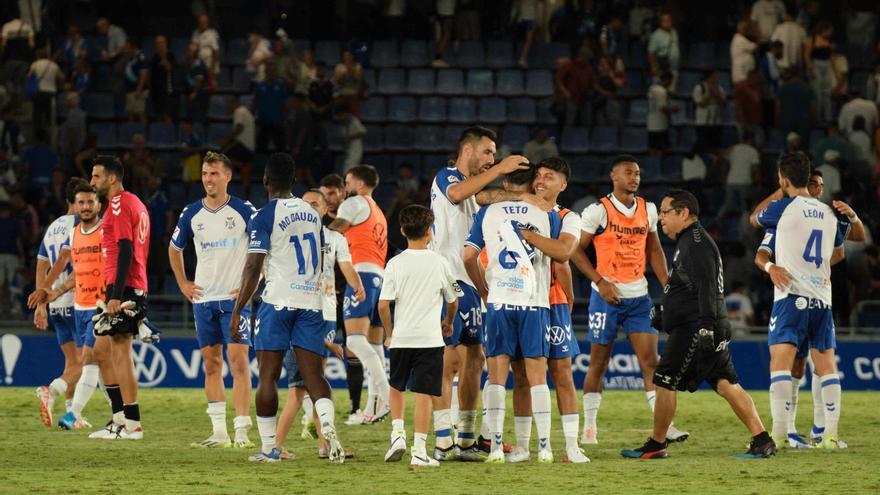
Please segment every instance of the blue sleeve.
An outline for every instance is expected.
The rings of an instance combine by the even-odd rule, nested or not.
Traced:
[[[437,185],[444,197],[453,204],[458,204],[450,199],[449,198],[447,192],[448,188],[454,184],[462,182],[464,178],[460,172],[456,169],[446,168],[439,171],[436,176]]]
[[[764,209],[758,213],[757,218],[759,225],[766,228],[771,227],[775,227],[778,223],[785,209],[793,200],[793,198],[784,198],[784,199],[773,201]]]
[[[479,251],[481,251],[485,245],[482,226],[483,222],[488,206],[483,206],[475,216],[474,221],[469,234],[465,241],[465,245],[469,245],[475,248]]]
[[[769,252],[771,256],[775,253],[776,233],[776,228],[768,228],[765,233],[765,235],[759,247],[759,251],[761,249]]]
[[[192,226],[192,219],[197,211],[200,209],[194,203],[184,208],[184,209],[181,213],[176,227],[171,237],[170,243],[173,248],[179,251],[183,251],[193,237]]]
[[[851,223],[847,219],[838,220],[838,226],[835,238],[834,248],[839,247],[843,245],[850,232],[851,228]]]
[[[255,213],[250,220],[248,227],[250,240],[248,249],[248,253],[268,253],[270,249],[272,227],[274,223],[275,203],[273,201]]]
[[[548,217],[550,221],[550,237],[554,239],[558,239],[561,233],[562,225],[562,219],[557,212],[553,211],[548,212]]]
[[[250,201],[243,200],[239,198],[233,197],[231,198],[230,205],[236,212],[240,214],[243,221],[247,224],[252,216],[257,211]]]
[[[49,257],[48,252],[46,247],[45,236],[44,238],[40,244],[39,247],[38,251],[37,258],[41,260],[49,260]]]

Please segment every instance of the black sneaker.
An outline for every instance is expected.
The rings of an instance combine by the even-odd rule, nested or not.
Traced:
[[[751,459],[768,458],[777,453],[778,449],[776,444],[767,432],[764,432],[752,438],[749,449],[745,454],[737,455],[736,458],[747,459]]]
[[[483,452],[487,455],[491,453],[492,440],[484,437],[481,434],[475,444],[479,450]],[[506,443],[503,443],[503,453],[507,454],[512,452],[512,446]]]
[[[642,447],[635,449],[624,449],[619,452],[624,457],[638,459],[656,459],[667,458],[667,441],[661,442],[656,442],[653,438],[649,437]]]

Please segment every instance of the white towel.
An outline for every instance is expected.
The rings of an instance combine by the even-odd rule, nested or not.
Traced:
[[[516,268],[504,272],[510,283],[506,284],[504,300],[506,304],[529,306],[532,299],[532,294],[536,284],[535,272],[531,260],[535,254],[535,250],[528,246],[519,233],[517,223],[512,221],[502,223],[499,233],[505,248],[516,262]]]

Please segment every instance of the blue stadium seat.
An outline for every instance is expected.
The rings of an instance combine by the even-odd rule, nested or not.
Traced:
[[[446,102],[444,98],[435,96],[421,97],[419,103],[418,117],[419,121],[437,123],[442,122],[446,120]]]
[[[455,54],[455,64],[460,67],[465,68],[478,68],[486,66],[486,59],[483,45],[481,42],[468,41],[464,42],[461,42],[457,51]]]
[[[528,66],[532,68],[540,68],[555,69],[560,58],[570,58],[570,49],[567,44],[558,42],[546,43],[541,43],[536,41],[531,48],[527,60]],[[522,42],[516,44],[516,50],[513,57],[518,58],[522,52]]]
[[[682,161],[683,157],[678,155],[671,155],[664,157],[661,167],[662,178],[667,181],[680,181],[682,177]]]
[[[648,142],[647,137],[647,131],[645,127],[625,127],[622,132],[620,147],[623,150],[629,153],[643,153],[647,151],[647,146]],[[659,165],[658,167],[658,175],[659,173]]]
[[[496,69],[502,69],[512,67],[514,66],[515,62],[513,51],[513,43],[506,41],[488,41],[486,61],[489,68]]]
[[[486,96],[494,93],[494,85],[492,72],[490,70],[482,69],[473,69],[468,71],[466,93],[475,96]]]
[[[400,62],[403,67],[422,67],[427,66],[430,62],[430,58],[428,52],[428,47],[425,41],[421,40],[405,40],[401,42],[400,53]]]
[[[222,120],[229,121],[232,117],[232,113],[229,107],[230,96],[216,94],[209,97],[208,118],[212,120]]]
[[[187,195],[186,186],[180,182],[169,182],[167,185],[168,198],[171,207],[176,210],[181,209],[187,205]]]
[[[429,95],[435,93],[435,73],[433,69],[427,68],[429,69],[411,69],[409,72],[409,77],[407,91],[409,94],[420,95]]]
[[[189,45],[191,41],[191,37],[174,37],[170,39],[169,45],[169,49],[175,56],[178,63],[182,63],[186,58]],[[89,46],[95,46],[93,43]]]
[[[644,180],[653,181],[661,178],[661,173],[662,161],[660,157],[652,156],[648,156],[640,159],[639,162],[641,177]],[[624,129],[624,133],[628,130]],[[646,149],[646,147],[641,149]]]
[[[469,126],[467,125],[448,125],[444,130],[444,141],[448,144],[457,142],[462,132]]]
[[[310,40],[306,39],[297,39],[293,41],[293,48],[296,54],[300,57],[304,51],[312,49],[312,45]]]
[[[694,126],[683,126],[670,136],[671,143],[673,151],[687,153],[693,150],[694,145],[696,141],[696,134]]]
[[[341,61],[341,54],[342,52],[338,41],[321,40],[323,41],[316,41],[314,45],[314,50],[315,60],[325,62],[331,69]]]
[[[343,130],[341,126],[337,125],[331,125],[328,129],[327,135],[328,141],[328,147],[331,152],[340,152],[344,150],[344,143]]]
[[[449,101],[448,121],[455,123],[473,124],[476,120],[476,112],[477,112],[475,99],[466,97],[454,97]]]
[[[135,134],[142,134],[146,139],[146,128],[139,123],[135,122],[126,122],[119,125],[117,135],[118,140],[117,143],[118,146],[127,148],[132,146],[132,139]]]
[[[389,68],[398,67],[400,63],[398,51],[398,46],[396,41],[377,41],[373,43],[371,50],[370,63],[371,66],[379,68]]]
[[[571,177],[572,181],[585,182],[590,182],[603,179],[603,162],[599,158],[587,155],[582,155],[573,157],[569,161],[571,169]]]
[[[692,100],[677,99],[673,98],[670,102],[671,106],[677,107],[679,111],[671,114],[670,120],[671,124],[676,126],[687,125],[693,125],[693,107]]]
[[[529,132],[527,126],[511,125],[503,127],[502,138],[502,143],[507,145],[515,152],[520,152],[529,139]]]
[[[244,107],[250,108],[253,102],[254,96],[253,94],[247,94],[243,95],[240,95],[239,97],[241,105],[246,106]]]
[[[226,45],[225,50],[222,50],[221,57],[221,61],[223,64],[244,65],[249,52],[250,46],[249,40],[245,38],[231,38]]]
[[[630,43],[628,54],[628,56],[624,55],[625,66],[629,68],[643,70],[648,68],[647,52],[647,48],[645,44],[640,42]]]
[[[674,94],[677,96],[691,100],[694,88],[701,82],[702,74],[694,71],[680,71]]]
[[[378,96],[371,96],[365,100],[361,106],[361,113],[360,117],[363,122],[383,122],[386,118],[386,102],[384,97]]]
[[[252,74],[248,73],[244,67],[236,67],[232,69],[231,78],[231,87],[233,92],[240,93],[251,93],[252,78]]]
[[[459,95],[464,93],[464,82],[463,71],[456,69],[446,69],[438,71],[437,80],[436,93],[443,95]]]
[[[627,70],[626,73],[625,85],[617,91],[619,95],[627,97],[644,97],[647,91],[644,75],[643,77],[643,71]]]
[[[415,137],[414,126],[410,125],[390,125],[385,128],[385,149],[392,151],[404,151],[412,149]]]
[[[627,120],[627,124],[632,125],[646,125],[647,119],[647,115],[649,111],[649,103],[647,99],[637,99],[629,101],[629,110]]]
[[[536,101],[537,122],[541,124],[555,124],[557,121],[557,116],[553,112],[553,102],[552,98],[541,98]]]
[[[363,68],[363,78],[365,86],[371,90],[369,91],[374,91],[377,86],[377,70],[369,68]]]
[[[400,69],[382,69],[379,73],[376,91],[381,94],[390,95],[403,93],[405,88],[405,81],[404,70]]]
[[[393,122],[412,122],[416,120],[417,112],[417,106],[415,97],[405,96],[395,96],[390,98],[387,119]]]
[[[94,119],[111,119],[115,117],[115,113],[113,97],[111,94],[105,93],[93,93],[88,96],[86,104],[86,109],[88,116]]]
[[[497,91],[498,94],[504,96],[519,96],[524,93],[523,76],[523,71],[516,69],[505,69],[498,72]]]
[[[235,92],[232,77],[232,68],[228,66],[225,67],[221,65],[220,70],[213,76],[215,77],[216,89],[218,93],[228,93]]]
[[[179,145],[177,129],[173,123],[155,122],[149,125],[148,140],[148,144],[151,148],[162,149],[170,149],[175,148]]]
[[[96,134],[97,138],[97,146],[100,148],[109,148],[115,146],[117,143],[117,129],[115,123],[104,122],[99,123],[94,123],[89,126],[89,131]]]
[[[728,98],[732,98],[733,94],[733,85],[731,77],[729,72],[725,71],[719,73],[720,85],[724,91]]]
[[[619,149],[618,136],[618,129],[615,127],[595,127],[590,138],[591,150],[609,152]]]
[[[721,70],[727,70],[731,67],[730,46],[730,42],[719,42],[717,48],[717,54],[714,60],[713,68]]]
[[[564,130],[560,144],[560,148],[563,153],[587,153],[590,149],[589,129],[584,127],[569,127]]]
[[[726,124],[722,126],[722,146],[727,147],[731,146],[739,142],[739,132],[736,126],[731,124]]]
[[[481,122],[493,124],[500,124],[507,121],[507,116],[506,99],[495,97],[488,97],[486,98],[481,98],[479,104],[479,110],[478,121]]]
[[[375,125],[368,128],[364,141],[364,150],[367,152],[380,152],[384,150],[384,136],[383,127],[379,125]]]
[[[786,144],[785,137],[781,130],[773,128],[769,130],[769,131],[764,148],[764,151],[774,154],[781,153],[785,148]]]
[[[433,152],[442,151],[448,149],[450,145],[444,138],[444,130],[442,126],[432,125],[421,125],[416,128],[415,135],[415,148],[421,151],[428,151]]]
[[[216,123],[208,125],[206,143],[208,147],[219,149],[222,142],[232,131],[232,125],[225,123]]]
[[[688,45],[687,53],[683,65],[688,68],[707,69],[714,67],[716,58],[714,45],[710,42],[695,42]]]
[[[526,84],[525,93],[530,96],[551,96],[553,93],[554,85],[552,72],[548,70],[528,70],[526,78]]]
[[[508,117],[512,123],[533,124],[536,120],[536,109],[534,99],[530,98],[515,98],[508,100]]]

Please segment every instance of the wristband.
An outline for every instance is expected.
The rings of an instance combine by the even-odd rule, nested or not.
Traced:
[[[768,262],[764,264],[764,271],[767,273],[769,273],[770,268],[771,268],[775,265],[772,261],[768,261]]]

